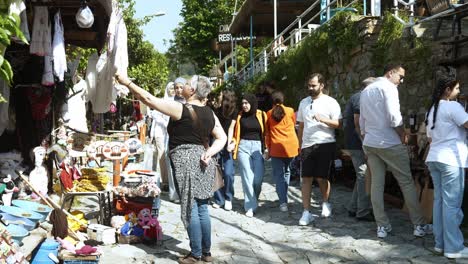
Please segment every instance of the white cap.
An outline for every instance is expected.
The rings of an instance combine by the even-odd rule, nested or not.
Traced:
[[[78,11],[75,17],[76,17],[76,21],[79,27],[84,28],[89,28],[93,25],[94,21],[94,16],[91,10],[88,6],[84,6],[86,7],[81,7]]]

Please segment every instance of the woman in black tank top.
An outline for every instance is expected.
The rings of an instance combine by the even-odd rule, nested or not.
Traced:
[[[128,87],[135,97],[151,108],[170,116],[168,127],[170,156],[177,187],[181,201],[181,219],[188,232],[192,253],[179,259],[179,263],[192,263],[202,259],[206,261],[212,261],[211,252],[211,226],[208,208],[208,202],[213,193],[213,189],[215,170],[215,160],[211,157],[224,148],[226,141],[226,135],[219,121],[210,108],[205,106],[204,102],[207,96],[211,91],[211,84],[208,78],[203,76],[193,76],[191,82],[186,84],[181,92],[186,101],[186,105],[175,101],[169,101],[158,98],[134,84],[125,76],[116,76],[117,80]],[[210,147],[206,143],[211,135],[214,140]]]

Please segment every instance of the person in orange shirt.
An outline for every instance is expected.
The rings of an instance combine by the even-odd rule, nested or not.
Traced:
[[[271,157],[271,161],[273,172],[273,177],[276,183],[276,191],[278,195],[280,203],[280,210],[284,212],[288,212],[287,195],[291,172],[291,165],[293,158],[298,155],[299,141],[295,129],[296,118],[293,108],[284,106],[284,95],[281,91],[276,91],[272,94],[273,108],[267,112],[267,119],[265,139],[266,147],[265,154],[265,158],[268,159]]]

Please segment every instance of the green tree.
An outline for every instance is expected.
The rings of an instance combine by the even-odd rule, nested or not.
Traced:
[[[124,20],[126,24],[128,37],[129,72],[129,76],[135,79],[135,82],[143,88],[153,94],[160,94],[163,92],[169,74],[168,61],[164,54],[159,53],[150,42],[144,39],[144,34],[141,27],[149,22],[154,16],[147,16],[140,19],[135,19],[135,0],[119,0],[124,9]]]
[[[212,48],[213,42],[216,38],[220,24],[221,25],[230,23],[236,2],[236,0],[182,0],[183,6],[181,13],[183,20],[178,27],[174,31],[174,40],[172,41],[167,55],[171,62],[171,69],[178,75],[182,73],[178,70],[178,65],[189,62],[195,65],[197,71],[201,74],[207,74],[215,63],[218,55]],[[237,2],[237,8],[239,8],[243,0]]]
[[[16,37],[20,39],[23,43],[28,43],[28,42],[23,34],[20,29],[20,24],[21,20],[17,14],[9,15],[9,7],[12,0],[1,0],[0,3],[0,79],[2,79],[9,83],[11,83],[13,79],[13,73],[12,68],[9,62],[3,57],[5,52],[6,48],[10,45],[12,37]],[[4,101],[3,96],[0,101]]]

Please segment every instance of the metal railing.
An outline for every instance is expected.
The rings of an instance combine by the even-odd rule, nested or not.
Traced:
[[[306,34],[306,37],[322,26],[326,24],[330,21],[332,8],[333,7],[345,9],[359,0],[354,0],[345,6],[343,7],[337,5],[337,0],[332,1],[328,0],[328,4],[304,23],[302,21],[315,7],[321,3],[321,1],[317,0],[280,33],[278,34],[276,38],[272,41],[260,52],[241,69],[235,74],[240,84],[243,84],[257,75],[268,71],[270,58],[274,57],[279,58],[284,51],[298,46],[303,39],[302,33]],[[317,17],[322,15],[326,15],[326,22],[319,24],[311,24]],[[290,35],[285,38],[283,37],[290,31]],[[290,43],[287,47],[285,43]]]

